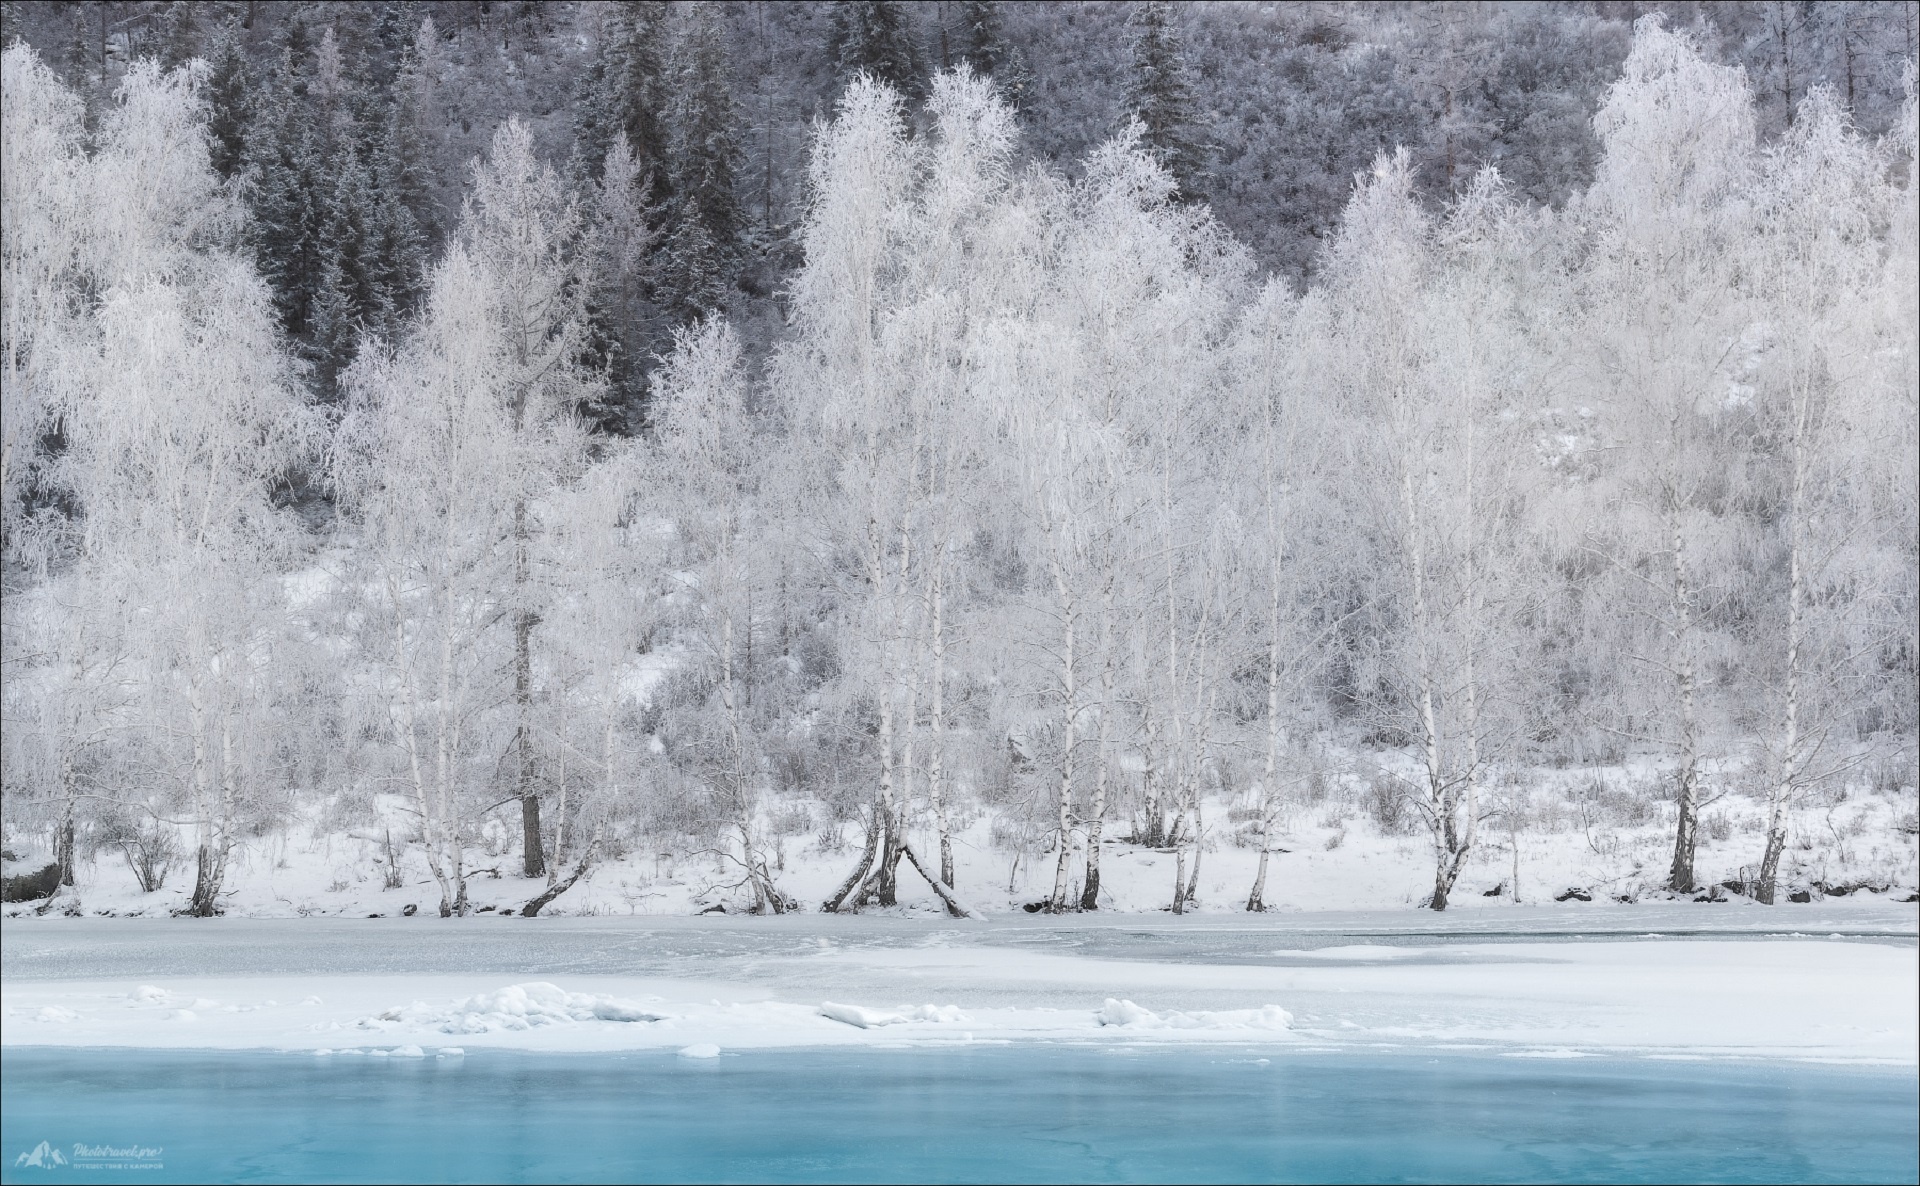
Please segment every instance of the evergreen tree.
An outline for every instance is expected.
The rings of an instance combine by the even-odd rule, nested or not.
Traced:
[[[317,248],[323,220],[323,162],[307,96],[307,80],[290,38],[271,77],[268,98],[260,105],[253,132],[246,139],[248,166],[256,180],[249,192],[251,211],[250,230],[259,270],[272,288],[283,331],[298,341],[309,334],[313,293],[325,262]]]
[[[317,389],[323,399],[332,399],[338,374],[350,363],[367,328],[390,325],[395,302],[386,285],[387,263],[380,258],[381,234],[366,169],[350,149],[339,154],[333,187],[317,247],[325,262],[315,287],[311,318],[311,354]]]
[[[1174,179],[1183,198],[1196,198],[1196,184],[1203,167],[1203,155],[1194,124],[1193,88],[1170,5],[1163,0],[1152,0],[1137,9],[1132,71],[1128,94],[1128,114],[1144,126],[1142,142]]]
[[[71,14],[68,35],[61,57],[62,69],[66,79],[82,102],[84,124],[90,131],[97,126],[100,103],[100,90],[94,68],[94,45],[84,9],[75,5]]]
[[[603,27],[601,42],[576,101],[575,126],[576,155],[587,176],[597,181],[614,138],[624,135],[643,178],[647,178],[650,204],[664,200],[668,188],[670,144],[666,115],[665,67],[661,49],[666,37],[667,6],[657,0],[626,0],[609,15]]]
[[[1006,39],[999,3],[995,0],[964,0],[959,6],[960,61],[965,63],[977,76],[993,80],[1003,101],[1017,106],[1031,80],[1022,55]]]
[[[737,258],[744,219],[734,190],[740,150],[722,16],[716,4],[700,3],[692,6],[683,37],[677,46],[673,110],[672,176],[673,208],[661,268],[660,299],[673,321],[683,324],[723,308]]]
[[[602,30],[602,39],[577,86],[572,101],[573,169],[581,179],[597,180],[603,168],[606,154],[613,141],[612,89],[608,79],[612,66],[618,59],[608,36],[614,23],[610,18]]]
[[[625,133],[642,177],[652,177],[649,199],[656,202],[663,199],[668,181],[669,135],[665,120],[666,104],[662,51],[667,35],[667,6],[657,0],[630,0],[625,4],[627,37],[623,70],[618,76],[617,124]]]
[[[920,56],[904,5],[890,0],[838,0],[833,7],[830,49],[836,76],[843,86],[860,72],[886,85],[910,101],[920,99],[925,89]]]
[[[247,129],[250,118],[251,88],[248,65],[236,25],[230,22],[219,29],[210,53],[210,71],[206,85],[211,164],[223,179],[231,178],[241,170],[245,162]]]
[[[200,24],[196,14],[197,5],[191,0],[175,0],[162,15],[158,39],[162,64],[165,69],[174,69],[199,55]]]
[[[641,197],[645,179],[639,176],[630,146],[617,139],[605,158],[600,184],[595,188],[586,271],[584,365],[607,380],[594,388],[578,411],[600,433],[630,435],[645,426],[649,371],[643,364],[660,336],[643,280],[659,237]]]
[[[351,361],[365,332],[387,332],[419,279],[419,249],[404,250],[417,236],[376,187],[357,109],[363,106],[364,90],[330,29],[315,44],[300,20],[293,20],[256,134],[247,141],[254,174],[252,235],[261,272],[271,285],[284,330],[311,363],[316,397],[331,402],[338,373]],[[395,180],[396,202],[406,171],[382,159]],[[385,254],[389,247],[404,249],[397,257]]]
[[[369,229],[377,290],[382,294],[381,316],[367,326],[370,332],[390,341],[397,335],[402,318],[412,311],[423,285],[427,260],[427,238],[414,203],[426,204],[424,159],[405,151],[396,121],[381,139],[373,169],[372,223]]]
[[[373,36],[380,50],[389,62],[398,64],[413,47],[417,31],[423,16],[421,3],[417,0],[388,0],[381,4],[373,23]]]
[[[435,81],[429,76],[423,50],[431,50],[432,24],[424,21],[413,41],[401,53],[386,113],[385,132],[380,146],[381,162],[375,173],[384,195],[389,194],[411,214],[423,256],[443,238],[444,224],[436,196],[437,176],[429,133],[430,89]],[[408,262],[410,275],[409,292],[422,284],[426,259]]]

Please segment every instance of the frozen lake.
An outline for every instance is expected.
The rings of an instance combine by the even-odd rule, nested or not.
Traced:
[[[5,1181],[55,1180],[16,1161],[44,1143],[67,1159],[61,1181],[1049,1181],[1915,1181],[1917,1087],[1910,1072],[1649,1060],[1559,1060],[1246,1048],[1191,1050],[1018,1045],[957,1050],[783,1050],[693,1060],[660,1053],[561,1055],[485,1050],[454,1058],[323,1058],[290,1054],[10,1049],[4,1054]],[[84,1150],[104,1145],[119,1151],[91,1165]]]
[[[718,1045],[727,1050],[983,1041],[1236,1042],[1253,1037],[1355,1049],[1476,1048],[1486,1053],[1577,1053],[1590,1056],[1688,1055],[1913,1066],[1920,978],[1913,906],[1878,905],[1774,910],[1682,907],[1545,909],[1437,917],[1425,912],[1199,917],[1000,918],[985,923],[903,917],[436,919],[35,919],[0,923],[0,985],[4,1046],[291,1050],[444,1045],[585,1053]],[[519,1024],[528,991],[555,1002],[550,1023]],[[840,1004],[890,1018],[876,1027]]]

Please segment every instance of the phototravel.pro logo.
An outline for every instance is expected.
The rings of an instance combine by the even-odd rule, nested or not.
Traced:
[[[77,1142],[71,1146],[70,1156],[43,1140],[31,1150],[17,1155],[14,1168],[34,1168],[50,1170],[70,1166],[76,1169],[111,1170],[155,1170],[163,1168],[163,1148],[136,1144],[123,1146]]]

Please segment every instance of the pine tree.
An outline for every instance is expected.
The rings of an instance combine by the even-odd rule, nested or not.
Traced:
[[[1152,0],[1137,9],[1132,72],[1128,95],[1128,113],[1144,126],[1143,143],[1175,180],[1183,198],[1196,198],[1196,184],[1203,168],[1203,155],[1194,124],[1192,86],[1170,5],[1163,0]]]
[[[830,50],[837,78],[843,86],[861,72],[884,84],[912,102],[923,96],[925,87],[921,58],[904,5],[890,0],[839,0],[833,8]]]

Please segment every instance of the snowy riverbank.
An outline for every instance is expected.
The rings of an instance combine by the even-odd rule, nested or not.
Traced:
[[[1914,906],[1858,901],[1785,908],[1686,905],[1485,910],[1468,917],[1380,911],[1259,917],[1014,919],[968,924],[897,918],[218,920],[37,919],[5,922],[0,997],[4,1045],[309,1050],[393,1057],[490,1047],[567,1051],[661,1048],[688,1051],[865,1044],[1045,1041],[1289,1043],[1296,1046],[1473,1048],[1519,1056],[1625,1055],[1792,1059],[1913,1065],[1920,1037],[1920,967]]]

